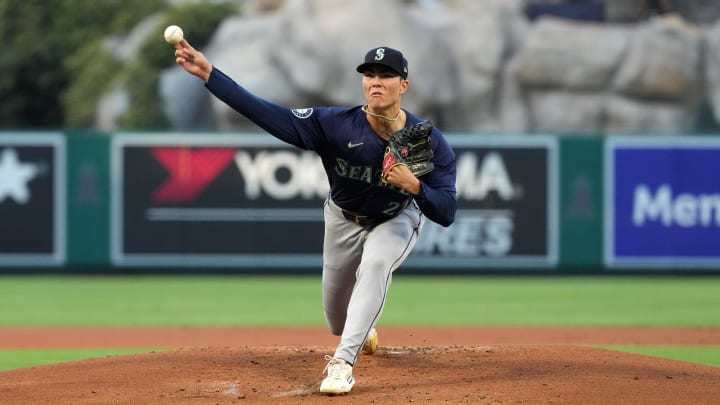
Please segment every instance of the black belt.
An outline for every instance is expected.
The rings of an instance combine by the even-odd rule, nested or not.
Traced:
[[[347,219],[362,227],[369,228],[373,228],[378,225],[390,219],[390,217],[371,217],[355,213],[342,209],[343,216]]]

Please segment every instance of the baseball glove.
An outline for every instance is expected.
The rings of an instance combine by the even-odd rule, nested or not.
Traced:
[[[392,168],[398,165],[406,165],[416,177],[429,173],[434,169],[434,165],[432,161],[433,155],[433,151],[430,145],[430,135],[433,129],[433,125],[430,121],[426,120],[393,133],[388,142],[383,159],[382,170],[382,181],[387,183],[387,175]]]

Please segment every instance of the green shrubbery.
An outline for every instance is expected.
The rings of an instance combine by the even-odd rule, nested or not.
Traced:
[[[122,83],[128,91],[131,99],[130,109],[122,118],[120,124],[123,128],[136,129],[161,129],[167,127],[168,123],[162,111],[162,107],[159,96],[159,73],[174,64],[174,49],[163,40],[163,31],[167,25],[176,24],[182,27],[185,33],[191,33],[193,46],[200,48],[207,44],[215,30],[225,17],[238,13],[233,5],[226,3],[215,4],[211,6],[204,3],[193,3],[183,7],[167,10],[163,17],[163,21],[155,30],[142,47],[138,59],[124,66]]]
[[[119,122],[123,128],[161,128],[167,125],[158,98],[158,73],[173,63],[172,48],[162,40],[162,32],[167,24],[178,24],[187,32],[192,32],[193,44],[203,46],[223,19],[238,12],[235,6],[229,3],[205,1],[190,2],[170,9],[163,0],[108,0],[98,1],[76,0],[2,0],[0,4],[0,38],[4,39],[5,50],[0,53],[0,99],[0,127],[21,129],[28,128],[91,128],[94,122],[96,106],[100,96],[116,85],[123,85],[129,93],[129,109]],[[145,39],[138,58],[129,62],[117,60],[104,45],[105,39],[113,37],[122,38],[143,20],[154,15],[159,15],[159,23],[154,33]]]

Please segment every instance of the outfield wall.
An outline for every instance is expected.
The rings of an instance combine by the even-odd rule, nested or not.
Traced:
[[[265,134],[171,133],[60,133],[0,132],[0,272],[39,269],[61,272],[91,269],[110,272],[140,269],[241,272],[278,271],[318,272],[321,263],[322,229],[322,206],[329,187],[318,159],[313,153],[292,148]],[[652,270],[696,273],[720,270],[720,181],[716,180],[720,161],[720,136],[613,136],[495,135],[467,133],[447,135],[458,157],[458,211],[456,222],[448,229],[429,222],[405,267],[418,272],[454,271],[473,273],[514,271],[571,272],[581,271],[616,272]]]

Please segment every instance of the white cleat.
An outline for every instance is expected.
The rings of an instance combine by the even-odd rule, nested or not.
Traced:
[[[362,353],[369,355],[371,355],[377,351],[379,342],[378,341],[378,335],[375,328],[372,328],[370,331],[362,348]]]
[[[350,392],[355,382],[355,381],[352,375],[352,366],[345,361],[341,359],[332,358],[331,356],[324,356],[329,361],[323,372],[327,372],[327,377],[323,379],[320,388],[321,393],[329,395],[335,395],[344,394]]]

